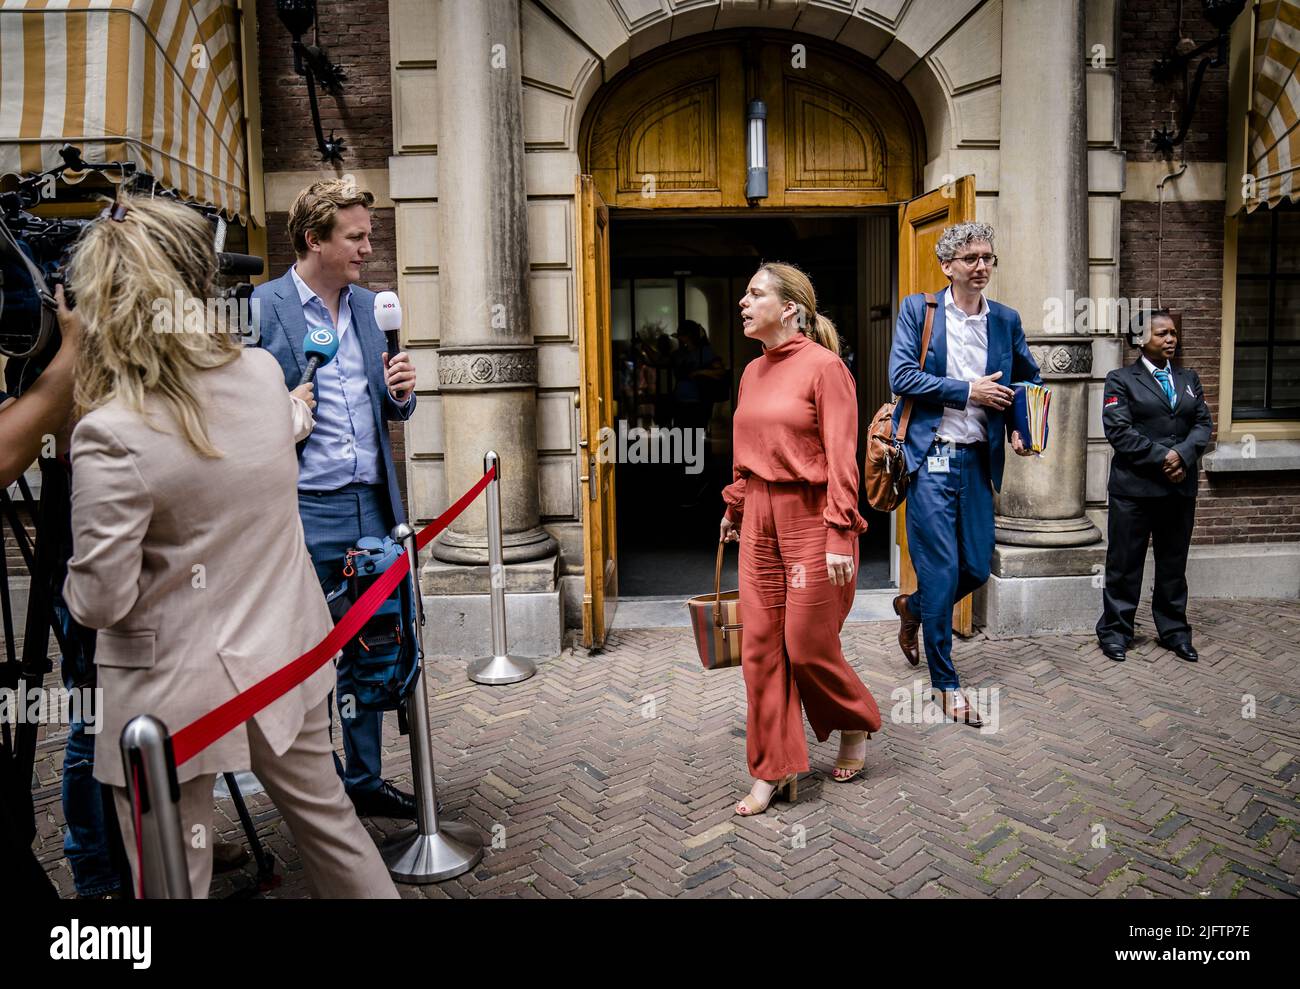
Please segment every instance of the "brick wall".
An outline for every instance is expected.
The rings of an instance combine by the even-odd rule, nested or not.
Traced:
[[[1164,127],[1177,134],[1183,85],[1180,73],[1171,83],[1157,84],[1150,71],[1156,60],[1165,55],[1179,33],[1178,7],[1183,7],[1182,34],[1191,37],[1198,45],[1210,39],[1215,31],[1202,14],[1200,3],[1171,0],[1130,0],[1122,5],[1120,62],[1122,147],[1130,161],[1151,161],[1159,158],[1149,142],[1153,132]],[[1225,161],[1226,155],[1227,73],[1225,66],[1207,70],[1186,140],[1188,161]],[[1195,71],[1187,72],[1189,88]],[[1193,71],[1200,58],[1191,63]]]
[[[1121,205],[1120,295],[1130,298],[1157,298],[1182,315],[1181,363],[1199,374],[1217,427],[1221,414],[1219,380],[1221,345],[1224,202],[1165,203],[1163,221],[1162,273],[1157,293],[1157,243],[1161,220],[1157,203],[1126,200]],[[1208,474],[1201,472],[1194,544],[1300,540],[1300,481],[1294,473]],[[1151,78],[1151,64],[1177,34],[1177,4],[1156,0],[1125,3],[1122,22],[1121,83],[1122,145],[1130,162],[1159,160],[1149,141],[1153,131],[1163,125],[1177,131],[1176,111],[1171,111],[1171,99],[1180,93],[1181,82],[1160,86]],[[1189,162],[1226,160],[1227,105],[1227,70],[1223,67],[1208,70],[1188,134],[1186,155]],[[1201,15],[1199,4],[1186,3],[1183,28],[1198,44],[1210,38],[1212,29]],[[1138,349],[1126,347],[1126,361],[1137,360]],[[1171,172],[1182,161],[1178,151]]]
[[[1157,300],[1182,314],[1181,363],[1195,370],[1202,381],[1210,407],[1217,415],[1219,394],[1224,219],[1222,202],[1165,203],[1163,247],[1159,250],[1161,270],[1159,297],[1157,291],[1157,258],[1159,207],[1156,203],[1124,201],[1121,210],[1120,276],[1124,297]],[[1126,360],[1138,360],[1139,349],[1126,346]]]
[[[332,128],[347,141],[342,164],[347,168],[386,168],[388,157],[393,153],[388,8],[387,0],[317,0],[319,39],[333,62],[344,67],[347,76],[341,97],[336,98],[317,90],[322,127],[327,138]],[[274,0],[257,0],[264,170],[269,171],[313,169],[319,164],[305,80],[294,73],[290,36],[276,14]],[[309,31],[303,41],[312,44],[313,36]]]
[[[1207,475],[1202,473],[1194,543],[1203,544],[1238,542],[1300,541],[1300,489],[1293,472],[1261,472],[1233,476],[1230,484],[1207,481]]]

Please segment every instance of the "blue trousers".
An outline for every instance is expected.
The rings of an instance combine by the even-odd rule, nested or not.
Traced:
[[[95,736],[87,732],[84,720],[78,719],[69,725],[64,756],[61,794],[65,820],[64,851],[72,871],[76,893],[81,896],[95,896],[120,890],[120,878],[111,854],[104,788],[93,776]],[[65,688],[71,690],[94,685],[93,636],[77,629],[62,601],[55,604],[55,613],[70,649],[62,656],[61,673]]]
[[[994,543],[993,504],[986,445],[945,447],[936,442],[926,456],[949,454],[949,472],[932,474],[925,459],[911,477],[907,492],[906,525],[909,550],[919,585],[909,602],[909,611],[920,616],[931,685],[936,690],[954,690],[961,684],[951,659],[953,604],[982,585],[988,580]]]
[[[331,492],[298,492],[299,508],[309,555],[323,588],[336,586],[340,581],[344,555],[363,536],[383,537],[389,533],[393,524],[387,496],[382,486],[353,484]],[[337,683],[346,767],[339,767],[345,788],[352,793],[377,789],[382,783],[381,768],[382,712],[362,710],[344,699],[356,696],[351,676],[345,664],[338,667]]]

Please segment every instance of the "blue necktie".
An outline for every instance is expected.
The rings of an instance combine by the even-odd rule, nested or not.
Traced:
[[[1154,372],[1155,377],[1160,383],[1166,395],[1169,400],[1171,409],[1175,408],[1176,402],[1176,394],[1172,384],[1169,369],[1156,369]]]

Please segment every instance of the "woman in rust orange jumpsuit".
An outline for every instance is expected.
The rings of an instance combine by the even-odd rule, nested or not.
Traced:
[[[761,814],[781,788],[794,800],[798,774],[810,768],[801,705],[820,742],[837,729],[842,735],[833,778],[844,783],[863,769],[867,737],[882,726],[876,700],[843,658],[839,634],[854,599],[859,535],[868,525],[858,512],[857,403],[853,377],[839,356],[838,337],[831,321],[817,312],[813,288],[805,274],[789,264],[766,263],[755,273],[740,306],[745,335],[763,343],[764,354],[750,363],[742,375],[734,421],[734,481],[722,493],[728,507],[721,523],[722,541],[740,540],[740,610],[743,623],[742,664],[747,693],[747,758],[754,784],[750,794],[736,805],[737,815]]]

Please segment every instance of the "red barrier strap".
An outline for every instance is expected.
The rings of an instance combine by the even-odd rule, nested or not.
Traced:
[[[142,823],[142,806],[140,798],[139,767],[133,760],[131,767],[132,779],[133,799],[132,803],[134,827],[139,879],[139,888],[137,899],[145,899],[145,881],[144,877],[145,859],[143,852]]]
[[[353,605],[325,639],[293,661],[240,694],[176,732],[172,737],[175,762],[179,766],[303,682],[341,649],[355,635],[400,582],[408,576],[409,568],[405,551]],[[416,535],[417,549],[424,547],[454,520],[480,494],[495,475],[495,466],[444,513]]]

